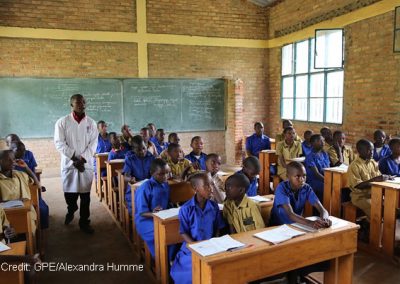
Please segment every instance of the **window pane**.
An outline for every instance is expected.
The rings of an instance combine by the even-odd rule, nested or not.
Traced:
[[[310,72],[319,72],[322,70],[320,69],[315,69],[314,67],[315,51],[315,40],[316,39],[312,38],[310,43],[311,55],[310,62],[311,60],[310,65]]]
[[[338,71],[340,72],[332,72],[327,74],[327,97],[343,97],[344,72],[342,71]]]
[[[293,91],[293,77],[286,77],[288,78],[284,78],[282,84],[283,85],[282,90],[282,97],[286,98],[288,97],[292,98],[294,96]]]
[[[304,98],[300,99],[296,99],[296,104],[295,119],[300,120],[307,120],[307,98],[303,99]]]
[[[293,74],[293,44],[292,44],[282,47],[282,75],[288,75]]]
[[[303,73],[307,73],[308,71],[308,56],[309,58],[308,40],[297,43],[296,44],[296,64],[295,62],[296,68],[296,74]]]
[[[342,123],[343,100],[342,98],[328,98],[327,100],[326,113],[326,122],[333,123]]]
[[[315,67],[320,68],[339,68],[343,66],[343,29],[338,29],[336,30],[316,30],[316,44],[315,63]]]
[[[302,76],[297,76],[296,79],[296,98],[307,98],[308,80],[308,76],[306,75]]]
[[[293,119],[293,99],[282,99],[282,118],[285,119]]]
[[[321,122],[323,121],[323,109],[324,99],[322,98],[311,98],[310,101],[310,121]]]
[[[310,97],[324,97],[324,74],[314,74],[310,76]]]

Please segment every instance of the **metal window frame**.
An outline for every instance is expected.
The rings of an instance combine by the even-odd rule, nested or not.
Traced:
[[[324,70],[329,69],[333,69],[344,68],[344,64],[345,60],[344,55],[344,46],[345,42],[344,33],[344,28],[329,28],[325,29],[317,29],[315,30],[314,39],[315,43],[314,48],[314,55],[313,53],[314,59],[314,69],[320,69]],[[320,31],[330,31],[332,30],[337,31],[341,30],[342,32],[342,62],[340,67],[316,67],[316,55],[317,37],[317,32]]]

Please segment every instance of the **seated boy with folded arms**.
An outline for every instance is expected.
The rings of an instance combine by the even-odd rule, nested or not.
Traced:
[[[327,150],[330,160],[330,164],[334,167],[342,165],[340,164],[350,165],[351,163],[354,159],[354,154],[350,146],[345,145],[345,138],[346,140],[345,134],[341,131],[335,131],[333,135],[333,144],[329,147],[328,152]]]
[[[250,183],[248,187],[246,192],[247,196],[256,196],[258,193],[258,180],[257,176],[259,175],[260,171],[260,164],[258,159],[254,157],[247,157],[243,162],[243,166],[242,170],[238,171],[237,173],[243,174],[249,179]]]
[[[190,161],[186,159],[181,155],[182,151],[181,150],[181,146],[178,144],[172,143],[168,145],[168,156],[166,161],[169,166],[171,170],[172,176],[174,179],[181,180],[185,180],[186,176],[191,174],[195,172],[195,170],[192,165]]]
[[[312,150],[312,146],[310,140],[311,136],[314,134],[313,131],[309,130],[306,130],[304,133],[304,141],[302,143],[302,148],[303,156],[306,157]]]
[[[218,154],[212,153],[207,155],[206,162],[206,171],[209,175],[211,177],[212,183],[211,182],[212,188],[212,195],[211,200],[212,200],[220,204],[224,202],[226,196],[224,184],[223,180],[222,180],[218,174],[221,164],[221,158]]]
[[[150,129],[145,127],[140,130],[140,137],[141,135],[144,141],[148,151],[155,156],[158,156],[159,152],[158,154],[157,149],[155,145],[152,141],[150,141]]]
[[[386,144],[386,137],[387,139],[385,132],[382,130],[376,130],[374,133],[374,150],[373,157],[376,162],[378,162],[382,159],[390,155],[391,151],[390,147]]]
[[[390,152],[392,152],[387,156],[383,158],[379,161],[379,169],[382,174],[400,177],[400,138],[394,138],[389,141]]]
[[[259,157],[259,153],[263,150],[267,150],[271,149],[271,147],[270,140],[268,136],[264,135],[264,126],[262,122],[256,122],[254,125],[254,129],[255,133],[247,138],[246,141],[246,153],[248,157],[252,156]]]
[[[205,161],[207,156],[203,151],[204,144],[202,139],[200,136],[196,136],[192,138],[190,146],[191,146],[192,150],[189,154],[185,156],[185,158],[191,161],[194,168],[197,169],[202,170],[206,170],[206,166]]]
[[[286,168],[288,161],[286,160],[300,157],[302,154],[302,148],[301,143],[295,140],[296,133],[294,127],[287,127],[284,131],[284,140],[277,144],[276,154],[278,157],[278,173],[279,177],[283,180],[287,180],[286,172]]]
[[[123,171],[126,182],[133,183],[141,181],[147,179],[151,177],[150,170],[151,164],[155,158],[147,149],[142,137],[137,135],[132,138],[132,151],[127,153],[125,160]],[[128,184],[127,190],[125,194],[125,198],[129,213],[131,216],[132,212],[131,187]]]
[[[180,233],[184,241],[179,251],[171,268],[170,274],[175,283],[179,284],[183,283],[187,284],[192,282],[192,259],[191,252],[186,245],[195,242],[209,239],[219,235],[219,230],[224,229],[225,225],[217,203],[210,200],[212,192],[211,185],[211,180],[209,176],[206,172],[199,172],[194,174],[190,178],[190,182],[192,187],[196,193],[193,198],[186,202],[180,209],[179,213],[180,229]]]
[[[230,234],[245,232],[266,227],[261,215],[260,210],[256,203],[247,197],[246,190],[250,183],[247,177],[243,174],[236,173],[227,178],[225,187],[227,198],[224,203],[223,215],[229,225]]]
[[[369,141],[365,139],[362,139],[358,141],[356,145],[358,156],[350,165],[348,169],[349,183],[351,191],[351,201],[355,206],[359,208],[367,215],[368,219],[370,218],[371,210],[371,182],[381,182],[390,179],[391,177],[387,175],[382,175],[378,168],[378,164],[373,159],[373,144]]]

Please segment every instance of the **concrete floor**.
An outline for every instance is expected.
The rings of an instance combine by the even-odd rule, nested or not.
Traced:
[[[43,196],[50,208],[50,227],[48,233],[48,242],[45,262],[60,262],[72,264],[101,264],[105,266],[109,263],[126,264],[139,264],[138,257],[134,255],[122,233],[117,227],[108,212],[98,200],[94,193],[92,193],[91,212],[91,221],[95,231],[95,235],[87,235],[79,231],[78,224],[78,211],[74,220],[68,227],[63,224],[66,211],[66,207],[61,186],[61,182],[57,171],[46,171],[47,175],[43,175],[42,182],[47,189]],[[39,283],[47,284],[54,283],[105,283],[152,283],[152,278],[145,272],[112,272],[45,272],[39,274]],[[400,283],[400,267],[373,257],[363,252],[357,252],[355,259],[354,283],[372,284],[379,283],[384,284]]]

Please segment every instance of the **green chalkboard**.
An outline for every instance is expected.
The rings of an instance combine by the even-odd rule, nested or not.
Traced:
[[[150,122],[155,123],[158,128],[164,128],[167,132],[176,131],[183,132],[190,131],[225,130],[225,110],[224,106],[225,90],[225,83],[223,79],[128,79],[123,81],[124,97],[124,111],[125,121],[131,125],[134,129],[138,129]]]
[[[16,133],[25,138],[53,137],[54,131],[54,126],[56,121],[63,116],[67,115],[71,110],[69,103],[70,96],[75,93],[81,93],[87,99],[87,111],[88,115],[97,121],[101,119],[108,122],[111,129],[120,128],[122,121],[122,83],[120,80],[106,79],[49,79],[27,78],[0,78],[0,137],[3,137],[9,133]]]
[[[127,122],[136,133],[140,128],[151,122],[155,123],[159,128],[163,128],[168,132],[225,130],[225,110],[224,106],[225,90],[225,82],[221,79],[87,79],[51,78],[0,78],[0,138],[10,133],[16,133],[25,138],[33,138],[52,137],[54,133],[54,127],[56,120],[70,112],[69,97],[75,93],[80,93],[87,99],[87,114],[95,120],[105,120],[109,126],[109,131],[119,132],[122,124]]]

